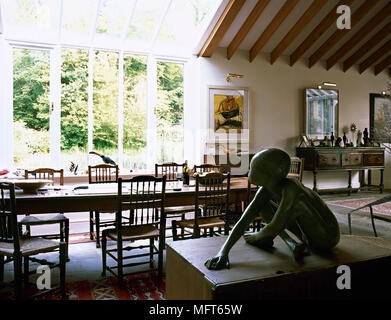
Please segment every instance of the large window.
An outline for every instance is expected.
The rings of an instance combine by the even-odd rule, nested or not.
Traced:
[[[14,162],[16,167],[27,166],[33,167],[42,166],[50,162],[49,156],[50,138],[49,130],[50,120],[50,103],[49,99],[50,89],[50,51],[14,48],[13,53],[13,89],[14,149]]]
[[[109,157],[116,162],[118,162],[118,75],[118,53],[114,52],[99,51],[95,51],[95,56],[93,72],[93,147],[95,151],[102,153]]]
[[[149,164],[175,161],[179,163],[184,161],[183,101],[184,87],[184,64],[159,61],[153,64],[156,68],[155,76],[148,76],[147,68],[148,60],[146,56],[98,50],[89,51],[85,49],[61,48],[61,106],[59,126],[49,127],[56,118],[50,119],[55,110],[51,95],[50,70],[51,54],[50,50],[35,50],[14,48],[14,162],[19,167],[60,167],[68,171],[72,162],[77,165],[79,172],[86,171],[88,164],[101,163],[101,159],[94,155],[88,156],[89,151],[95,151],[110,157],[121,167],[133,170],[145,170]],[[156,95],[156,105],[148,103],[148,81],[156,81],[152,94]],[[53,156],[57,149],[50,150],[50,144],[52,140],[60,141],[60,156]],[[151,141],[147,139],[148,131],[157,138]],[[147,146],[150,142],[149,150],[156,150],[148,155]],[[89,141],[92,141],[92,150],[89,150]],[[58,163],[53,163],[53,159],[60,159]]]
[[[161,163],[164,162],[174,162],[183,163],[183,103],[183,64],[164,62],[158,62],[157,67],[157,75],[158,79],[156,119],[157,125],[157,161]]]
[[[129,55],[125,55],[124,60],[124,99],[123,103],[124,107],[123,118],[123,166],[133,170],[142,169],[146,169],[147,163],[147,152],[146,148],[147,142],[147,70],[147,59],[145,56]]]
[[[16,167],[63,167],[67,172],[72,162],[78,165],[79,173],[87,169],[87,165],[102,161],[98,156],[88,154],[93,150],[110,157],[125,169],[152,169],[153,163],[170,161],[183,162],[184,158],[183,108],[184,78],[184,62],[192,58],[194,49],[223,0],[0,0],[1,24],[1,41],[5,49],[5,63],[13,66],[13,75],[10,68],[2,78],[7,86],[14,85],[13,95],[0,91],[10,118],[13,110],[13,123],[7,126],[8,139],[13,141],[13,154],[7,153],[7,162],[13,157]]]
[[[61,84],[62,88],[61,93],[61,167],[66,169],[69,168],[72,162],[78,165],[79,170],[86,170],[87,166],[88,140],[88,50],[63,48],[62,51],[61,77]]]

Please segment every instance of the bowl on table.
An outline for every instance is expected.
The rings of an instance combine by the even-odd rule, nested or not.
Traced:
[[[23,190],[24,193],[32,194],[37,193],[40,188],[42,188],[47,185],[52,183],[52,181],[51,180],[37,179],[16,179],[12,181],[15,185],[17,187]]]

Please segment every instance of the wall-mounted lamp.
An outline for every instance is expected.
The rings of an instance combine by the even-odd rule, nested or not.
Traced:
[[[243,75],[231,73],[229,73],[226,78],[227,83],[228,82],[231,82],[231,78],[242,78],[245,76]]]
[[[322,85],[318,85],[318,89],[320,89],[323,87],[321,86],[328,87],[335,87],[338,85],[335,83],[327,82],[323,82],[323,83]]]

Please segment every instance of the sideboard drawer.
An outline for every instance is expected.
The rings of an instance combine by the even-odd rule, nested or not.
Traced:
[[[384,166],[384,153],[365,153],[363,156],[363,165],[366,166]]]
[[[317,166],[320,168],[334,168],[340,166],[340,154],[332,153],[318,153],[317,160]]]
[[[362,165],[362,154],[358,153],[345,153],[341,155],[342,157],[342,166],[359,167]]]

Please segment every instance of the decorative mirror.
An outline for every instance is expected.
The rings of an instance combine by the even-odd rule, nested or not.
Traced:
[[[338,135],[338,119],[339,97],[339,92],[335,89],[317,89],[307,88],[305,91],[305,113],[304,122],[305,134],[308,138],[313,139],[323,140],[325,136],[331,137],[332,132],[337,139]]]

